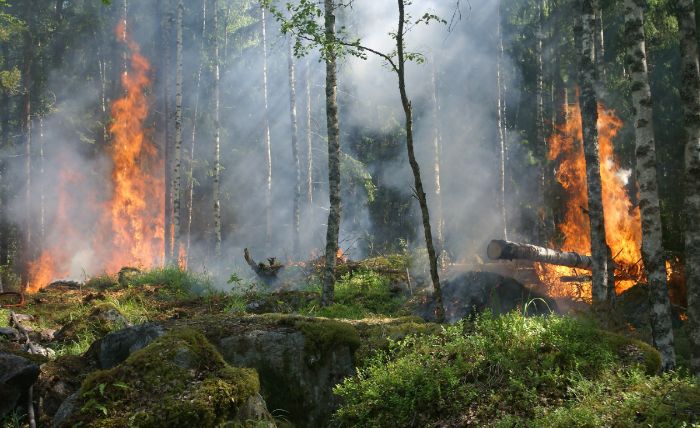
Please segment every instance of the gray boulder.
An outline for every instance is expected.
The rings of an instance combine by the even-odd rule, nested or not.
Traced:
[[[110,333],[94,343],[89,350],[95,358],[98,364],[101,369],[108,369],[116,366],[127,359],[131,354],[145,347],[154,340],[166,333],[161,326],[153,323],[148,323],[130,327]]]
[[[262,393],[269,408],[285,410],[285,415],[295,426],[304,427],[326,426],[329,417],[339,404],[331,389],[344,378],[355,373],[353,343],[344,343],[338,340],[325,346],[319,346],[311,332],[297,326],[291,327],[276,326],[276,328],[256,328],[220,339],[218,344],[222,355],[228,363],[235,366],[255,368],[259,374]],[[335,326],[329,322],[328,330],[319,322],[319,331],[329,332]]]
[[[20,399],[34,383],[39,376],[40,370],[39,366],[28,359],[12,354],[0,352],[0,420],[15,407]]]
[[[533,291],[514,279],[490,272],[478,272],[474,271],[459,274],[441,283],[446,319],[450,323],[488,310],[497,315],[507,313],[514,310],[519,310],[526,315],[546,315],[557,310],[556,302],[547,296]],[[431,296],[427,296],[419,304],[416,311],[419,316],[429,320],[434,318],[434,303]]]

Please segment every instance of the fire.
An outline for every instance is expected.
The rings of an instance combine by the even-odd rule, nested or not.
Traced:
[[[611,249],[614,260],[623,269],[615,273],[625,278],[615,282],[616,292],[620,293],[634,285],[641,277],[643,269],[641,258],[641,222],[639,208],[632,203],[629,197],[627,188],[630,171],[622,169],[613,151],[613,140],[622,126],[622,121],[610,110],[598,104],[598,127],[600,150],[603,205],[605,214],[606,240]],[[590,254],[590,232],[587,211],[588,204],[587,195],[586,170],[582,140],[582,129],[581,116],[578,104],[565,106],[568,120],[557,128],[557,132],[548,139],[549,159],[560,161],[555,176],[568,195],[563,221],[557,226],[563,237],[562,250]],[[578,294],[586,300],[590,299],[590,283],[579,283],[576,290],[572,289],[572,283],[563,283],[558,279],[562,276],[576,276],[589,273],[577,272],[571,268],[556,266],[537,266],[541,279],[552,286],[551,293],[555,296],[570,296]]]
[[[104,267],[112,272],[126,265],[150,265],[163,260],[164,228],[162,215],[164,211],[164,177],[160,174],[153,176],[152,170],[162,170],[163,165],[158,156],[157,148],[146,137],[143,125],[148,116],[148,99],[144,93],[150,84],[148,76],[150,69],[149,61],[140,54],[139,46],[128,38],[122,41],[127,43],[131,54],[131,72],[123,73],[121,80],[126,95],[114,102],[111,109],[113,122],[109,129],[113,140],[109,151],[114,164],[112,180],[114,186],[113,197],[108,203],[112,236],[112,256]],[[125,34],[121,23],[116,30],[118,35]]]
[[[144,126],[149,114],[149,102],[146,93],[150,85],[150,63],[141,53],[138,44],[128,38],[123,22],[116,27],[118,41],[126,44],[131,54],[129,70],[122,74],[121,79],[124,95],[111,105],[112,122],[109,128],[111,142],[108,152],[112,163],[111,182],[111,196],[105,201],[85,204],[84,195],[79,200],[67,190],[77,188],[75,184],[88,179],[67,168],[60,173],[56,211],[50,229],[61,237],[53,241],[78,242],[89,247],[79,247],[89,260],[91,265],[113,272],[124,266],[136,266],[147,267],[162,263],[164,256],[164,191],[163,162],[155,145],[149,139]],[[28,292],[36,291],[53,280],[70,274],[73,267],[72,252],[77,252],[78,248],[63,248],[58,245],[47,245],[40,256],[29,264]],[[70,206],[96,211],[93,217],[98,219],[92,230],[89,225],[81,224],[80,233],[71,224],[79,222],[69,214]]]

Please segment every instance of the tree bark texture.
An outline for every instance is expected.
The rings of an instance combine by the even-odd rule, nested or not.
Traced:
[[[293,247],[292,252],[295,258],[300,256],[300,216],[301,194],[301,168],[299,154],[296,91],[296,81],[293,51],[292,45],[290,40],[288,48],[288,70],[290,89],[290,111],[292,154],[295,170],[295,177],[293,205],[293,216],[292,220],[293,230],[293,237],[292,235]]]
[[[603,13],[601,5],[601,0],[593,0],[592,4],[595,17],[594,38],[595,62],[599,81],[605,81],[606,75],[606,71],[604,57],[605,53],[604,44],[603,19]]]
[[[657,182],[655,142],[652,121],[652,102],[647,69],[643,15],[644,0],[624,0],[625,16],[625,36],[627,47],[627,60],[631,76],[633,107],[635,119],[636,153],[636,171],[640,197],[639,202],[642,224],[642,254],[649,287],[650,315],[654,344],[660,352],[662,359],[662,369],[667,370],[673,369],[675,365],[674,339],[670,313],[670,303],[666,278],[666,272],[663,252],[660,207]]]
[[[397,70],[400,94],[405,117],[406,140],[408,156],[414,179],[415,191],[420,206],[425,238],[429,261],[431,278],[434,289],[435,314],[437,322],[443,322],[445,317],[438,271],[437,266],[437,258],[433,241],[427,199],[423,187],[419,166],[414,153],[412,120],[412,108],[406,92],[405,81],[404,32],[405,17],[404,0],[398,0],[399,14],[398,29],[396,35],[397,57]]]
[[[340,135],[337,100],[337,84],[336,55],[331,47],[325,54],[326,74],[326,110],[328,146],[329,199],[330,203],[327,225],[325,256],[325,268],[323,278],[322,297],[321,302],[322,306],[328,306],[332,304],[334,299],[334,293],[335,277],[334,273],[337,255],[341,212],[340,199]],[[332,43],[335,39],[335,0],[324,0],[324,14],[325,36],[326,43]]]
[[[579,83],[581,87],[580,106],[582,118],[584,154],[586,165],[586,172],[588,195],[588,214],[590,222],[591,253],[593,261],[592,270],[592,301],[595,307],[607,302],[608,288],[613,286],[609,277],[612,272],[608,272],[608,255],[609,251],[606,243],[604,217],[602,201],[602,188],[600,170],[599,145],[597,127],[597,99],[595,91],[596,79],[596,70],[594,62],[594,48],[593,31],[595,27],[595,17],[592,6],[592,0],[582,0],[581,19],[581,41]]]
[[[685,196],[684,207],[686,218],[685,237],[685,269],[688,307],[687,312],[689,323],[689,338],[691,345],[691,369],[700,380],[700,68],[698,62],[698,52],[696,36],[696,25],[694,4],[693,0],[677,0],[677,9],[681,54],[681,97],[685,130]]]

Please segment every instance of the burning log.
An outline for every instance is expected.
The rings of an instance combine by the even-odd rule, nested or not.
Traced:
[[[570,267],[590,270],[592,265],[591,257],[574,252],[562,252],[551,249],[528,244],[517,243],[503,240],[492,240],[487,247],[487,254],[490,259],[494,260],[503,259],[507,260],[520,259]]]
[[[256,274],[262,277],[268,277],[266,278],[276,277],[279,271],[284,268],[284,265],[277,263],[276,258],[272,257],[268,258],[268,264],[260,263],[256,263],[252,258],[247,248],[244,248],[244,258],[249,266],[251,267]]]

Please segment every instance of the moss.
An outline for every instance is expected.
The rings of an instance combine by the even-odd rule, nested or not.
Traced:
[[[380,350],[386,350],[392,341],[396,341],[401,340],[411,335],[419,335],[436,334],[442,329],[438,324],[428,323],[419,317],[404,317],[400,318],[384,320],[364,320],[354,323],[361,337],[361,345],[355,353],[356,362],[358,366],[363,366],[369,359],[373,355]]]
[[[340,346],[348,346],[353,353],[361,344],[360,337],[355,327],[348,323],[333,320],[323,319],[308,319],[310,320],[297,321],[294,326],[303,333],[305,337],[305,353],[313,355],[322,355]]]
[[[65,426],[88,422],[92,426],[106,427],[127,426],[149,427],[164,426],[212,426],[234,418],[240,405],[259,390],[259,380],[255,370],[229,367],[215,348],[201,334],[190,329],[181,329],[171,331],[145,348],[134,353],[123,363],[115,368],[90,374],[81,385],[78,409]]]
[[[658,373],[661,367],[661,358],[659,352],[647,343],[618,334],[600,330],[600,337],[606,342],[608,347],[613,350],[624,364],[638,364],[642,366],[647,374],[652,375]]]

